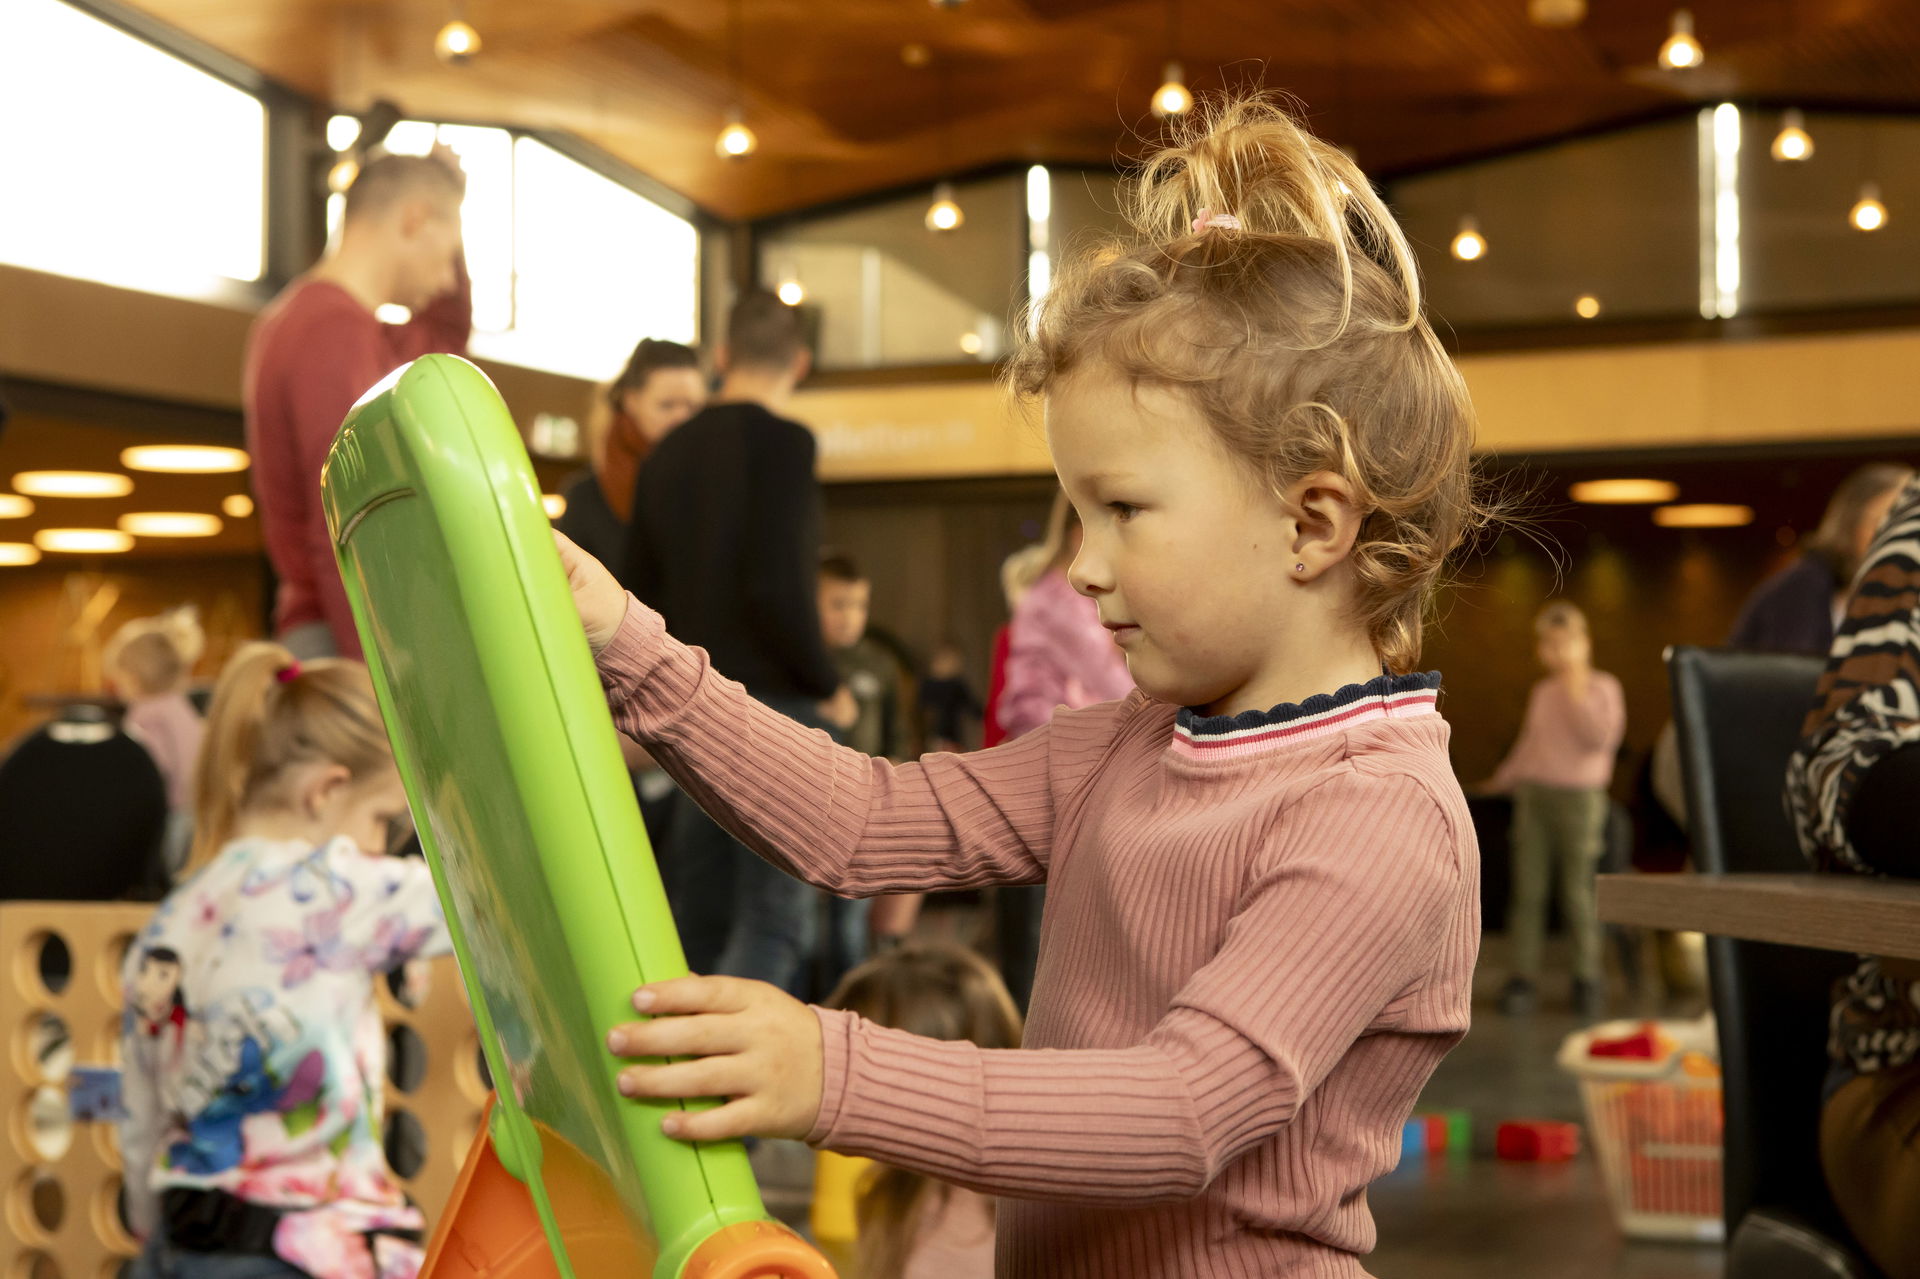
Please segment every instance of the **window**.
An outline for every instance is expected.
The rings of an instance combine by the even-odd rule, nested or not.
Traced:
[[[266,116],[259,98],[59,0],[6,0],[0,7],[0,170],[8,193],[0,219],[0,261],[131,288],[189,297],[223,292],[223,280],[255,281],[262,275],[264,245]]]
[[[612,379],[642,337],[693,343],[698,335],[698,233],[692,223],[537,139],[499,128],[402,121],[389,133],[383,146],[396,154],[426,154],[437,141],[457,151],[468,179],[461,219],[474,300],[475,355],[595,380]],[[336,226],[342,198],[332,197],[329,221]]]

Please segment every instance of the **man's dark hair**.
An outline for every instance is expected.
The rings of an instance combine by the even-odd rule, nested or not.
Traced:
[[[350,220],[385,212],[405,198],[422,193],[445,194],[458,203],[464,196],[464,179],[444,162],[430,157],[381,153],[364,162],[346,195],[343,218]]]
[[[848,554],[834,550],[828,550],[822,553],[820,564],[820,575],[826,579],[848,583],[859,583],[868,580],[856,561]]]
[[[803,349],[805,344],[799,313],[767,290],[753,290],[743,295],[735,304],[730,315],[727,330],[728,359],[731,366],[783,370]]]

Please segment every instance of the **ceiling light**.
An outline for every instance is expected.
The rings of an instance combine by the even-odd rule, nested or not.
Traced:
[[[83,471],[29,471],[14,475],[12,487],[20,493],[41,497],[110,498],[125,496],[135,487],[131,478],[119,473]]]
[[[221,500],[221,508],[224,514],[231,518],[238,519],[248,518],[254,513],[255,503],[250,495],[242,493],[229,495]]]
[[[751,154],[757,147],[757,136],[744,124],[740,108],[734,107],[729,110],[726,123],[716,140],[715,147],[717,155],[727,159],[741,159]]]
[[[0,542],[0,566],[27,566],[38,562],[41,557],[41,551],[33,544],[16,542]]]
[[[790,277],[781,282],[777,287],[776,294],[780,301],[786,305],[792,307],[798,306],[806,297],[804,288],[797,279]]]
[[[962,334],[959,339],[959,347],[964,354],[971,356],[978,356],[983,349],[984,343],[980,333],[973,331],[969,331]]]
[[[29,498],[15,494],[0,494],[0,519],[9,518],[21,518],[31,515],[35,509],[34,504]]]
[[[1662,67],[1673,70],[1688,69],[1700,65],[1704,57],[1703,48],[1693,34],[1693,22],[1689,9],[1679,9],[1674,12],[1671,19],[1670,34],[1659,50],[1659,62]]]
[[[327,179],[328,190],[335,194],[343,194],[352,186],[358,175],[359,164],[352,157],[343,157],[330,168]]]
[[[1880,199],[1877,183],[1867,182],[1862,185],[1858,199],[1850,211],[1849,220],[1852,226],[1861,231],[1867,232],[1876,231],[1885,225],[1888,219],[1887,209]],[[20,487],[16,478],[15,488]]]
[[[1678,485],[1670,481],[1646,478],[1620,478],[1584,481],[1573,484],[1569,490],[1569,497],[1577,503],[1615,505],[1644,504],[1654,505],[1671,502],[1680,495]]]
[[[120,530],[85,528],[53,528],[40,530],[34,534],[34,544],[43,551],[59,553],[120,553],[132,548],[134,540],[132,535]]]
[[[925,225],[930,231],[941,232],[953,231],[964,223],[964,213],[955,200],[952,184],[942,181],[935,186],[932,202],[925,213]]]
[[[1529,0],[1528,7],[1529,18],[1535,25],[1548,28],[1563,28],[1577,25],[1584,20],[1587,10],[1586,0]]]
[[[1789,162],[1805,161],[1815,153],[1813,140],[1805,128],[1802,113],[1796,109],[1788,109],[1783,113],[1782,126],[1771,144],[1771,154],[1776,161]]]
[[[1594,319],[1602,312],[1602,305],[1600,301],[1594,294],[1582,294],[1575,300],[1574,307],[1575,313],[1582,319]]]
[[[1164,82],[1154,93],[1152,104],[1153,113],[1162,119],[1185,113],[1193,107],[1193,96],[1183,81],[1183,70],[1179,62],[1168,62],[1163,70]]]
[[[337,114],[329,118],[325,127],[325,136],[329,148],[336,152],[344,152],[351,148],[360,135],[362,128],[360,120],[352,115]]]
[[[1450,251],[1456,259],[1466,262],[1476,261],[1484,256],[1487,251],[1487,242],[1478,229],[1476,219],[1471,216],[1462,217],[1459,229],[1451,242]]]
[[[549,519],[557,519],[563,516],[567,508],[567,501],[564,495],[552,493],[542,494],[542,504]]]
[[[191,445],[149,445],[127,448],[120,453],[121,465],[133,470],[170,473],[193,474],[229,473],[246,469],[250,463],[249,455],[242,449],[219,446]]]
[[[1656,507],[1652,514],[1653,523],[1668,528],[1723,528],[1742,527],[1753,522],[1754,512],[1750,506],[1733,504],[1681,504]]]
[[[120,516],[117,522],[120,531],[142,537],[186,538],[212,536],[222,531],[223,523],[219,517],[209,513],[193,512],[135,512]]]
[[[464,65],[481,50],[481,39],[475,28],[463,20],[456,18],[442,27],[435,38],[435,54],[444,62],[450,65]]]

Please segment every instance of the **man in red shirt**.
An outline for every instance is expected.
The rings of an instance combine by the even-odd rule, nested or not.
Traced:
[[[429,351],[464,353],[471,327],[471,297],[461,249],[460,211],[465,179],[452,152],[441,146],[431,157],[384,155],[366,162],[347,194],[339,240],[322,260],[274,299],[251,326],[246,354],[244,399],[255,496],[268,555],[280,580],[273,621],[277,637],[299,656],[360,656],[361,649],[328,537],[320,501],[320,473],[328,449],[352,405],[391,370]],[[374,316],[375,308],[390,302],[413,312],[406,324],[385,324]]]

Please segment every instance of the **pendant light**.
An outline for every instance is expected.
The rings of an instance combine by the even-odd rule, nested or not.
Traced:
[[[1184,82],[1184,72],[1178,57],[1179,29],[1178,0],[1166,0],[1166,33],[1164,43],[1169,58],[1163,69],[1163,82],[1154,93],[1151,104],[1153,114],[1158,118],[1166,119],[1189,112],[1193,105],[1193,96]]]
[[[456,66],[465,65],[480,51],[482,44],[479,34],[465,19],[465,6],[463,0],[454,0],[452,17],[438,32],[435,39],[435,54],[442,62]]]
[[[1858,197],[1849,214],[1849,222],[1857,231],[1873,232],[1883,228],[1888,220],[1888,211],[1881,199],[1878,185],[1873,176],[1876,170],[1877,154],[1877,133],[1869,128],[1863,159],[1864,176]]]
[[[1796,162],[1810,159],[1814,152],[1814,141],[1804,127],[1804,119],[1800,110],[1790,108],[1783,113],[1782,126],[1771,143],[1771,154],[1774,160],[1784,162]]]
[[[745,123],[741,105],[740,28],[739,0],[729,0],[726,31],[728,74],[731,102],[726,113],[723,127],[716,139],[715,151],[722,159],[739,160],[751,155],[758,147],[757,137]]]
[[[1480,260],[1487,252],[1487,241],[1479,229],[1475,217],[1470,214],[1462,217],[1459,227],[1450,244],[1450,251],[1453,257],[1465,263]]]
[[[1704,58],[1704,50],[1694,34],[1692,14],[1685,8],[1674,11],[1670,23],[1670,34],[1659,50],[1659,65],[1670,70],[1683,70],[1699,66]]]
[[[934,188],[931,202],[924,216],[925,227],[932,233],[946,233],[957,229],[965,222],[964,212],[956,201],[952,182],[942,179]],[[943,57],[939,67],[939,104],[941,116],[941,156],[943,168],[951,168],[951,104],[949,62]]]

